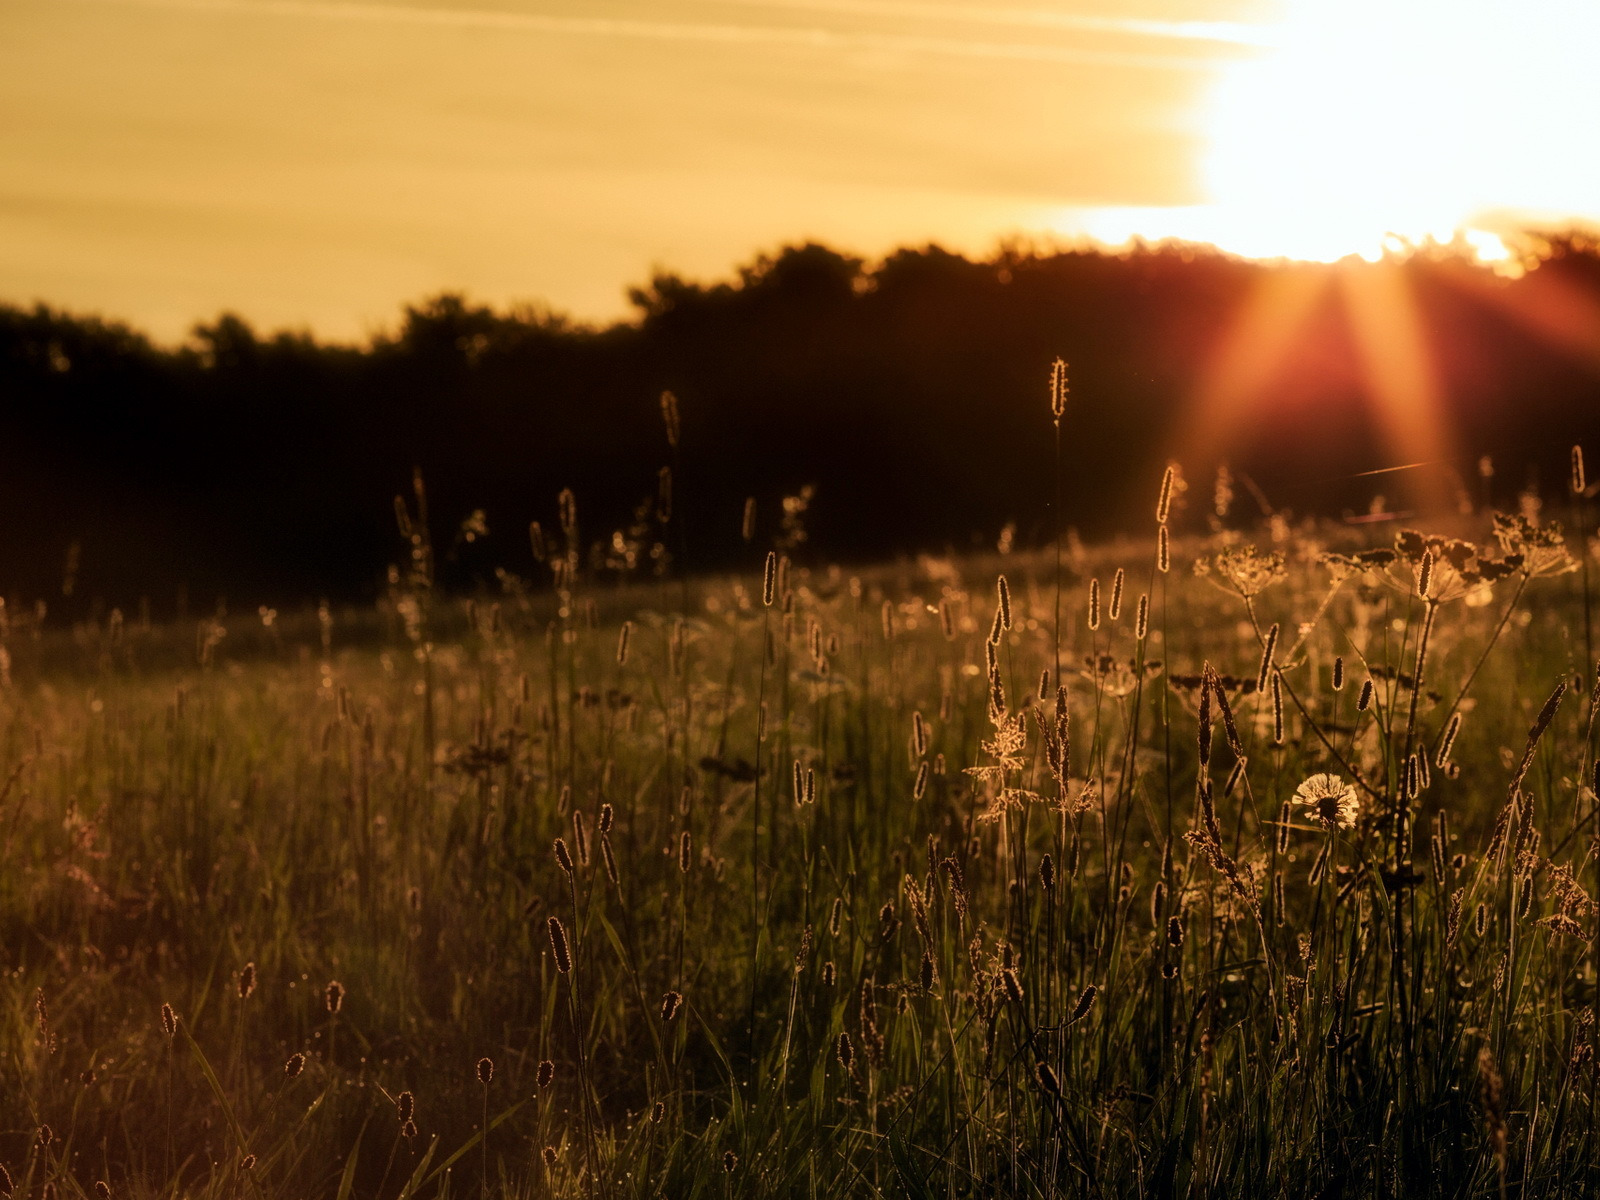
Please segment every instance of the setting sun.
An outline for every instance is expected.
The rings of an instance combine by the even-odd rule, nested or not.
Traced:
[[[1263,31],[1261,52],[1222,65],[1196,110],[1204,146],[1196,165],[1206,203],[1168,208],[1113,208],[1089,216],[1083,230],[1115,244],[1136,237],[1202,240],[1243,255],[1329,261],[1353,254],[1371,259],[1421,243],[1455,244],[1485,263],[1512,259],[1505,237],[1521,226],[1600,212],[1600,161],[1587,151],[1590,123],[1600,111],[1600,76],[1586,65],[1600,32],[1600,9],[1550,0],[1518,6],[1489,0],[1351,0],[1346,4],[1291,0],[1280,21]]]

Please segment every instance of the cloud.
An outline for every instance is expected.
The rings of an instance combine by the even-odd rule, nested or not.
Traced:
[[[886,17],[918,21],[959,22],[997,26],[1194,41],[1240,46],[1263,47],[1274,44],[1273,34],[1266,26],[1224,21],[1169,21],[1135,18],[1093,16],[1045,9],[998,8],[958,3],[931,3],[926,0],[716,0],[721,3],[745,8]]]

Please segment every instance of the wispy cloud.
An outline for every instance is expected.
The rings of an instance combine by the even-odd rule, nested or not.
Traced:
[[[1086,15],[1041,8],[997,8],[961,3],[940,3],[927,0],[712,0],[716,3],[744,8],[892,18],[924,22],[956,22],[1003,27],[1119,35],[1261,47],[1273,44],[1273,32],[1266,26],[1236,22],[1212,21],[1175,21]]]
[[[175,10],[226,16],[290,18],[461,28],[569,36],[742,46],[768,45],[824,51],[871,52],[1165,70],[1203,70],[1215,67],[1214,57],[1132,52],[1021,41],[989,40],[915,33],[843,30],[829,28],[712,22],[601,18],[478,9],[449,9],[337,0],[73,0],[79,4]],[[822,11],[846,12],[845,4],[860,4],[863,15],[891,15],[886,9],[898,7],[898,0],[785,0],[784,7]],[[1109,22],[1107,31],[1138,32],[1125,22]],[[881,2],[883,14],[866,13]],[[913,4],[916,9],[941,7]]]

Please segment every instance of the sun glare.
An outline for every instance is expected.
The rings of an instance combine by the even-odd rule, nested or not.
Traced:
[[[1260,54],[1225,66],[1197,113],[1205,151],[1198,168],[1207,203],[1189,208],[1108,210],[1087,219],[1082,232],[1115,245],[1139,237],[1202,240],[1250,257],[1330,261],[1354,254],[1370,260],[1423,243],[1452,244],[1484,262],[1510,262],[1515,256],[1505,237],[1515,228],[1600,208],[1600,158],[1589,153],[1590,127],[1600,112],[1600,75],[1587,60],[1600,39],[1600,4],[1544,0],[1291,0]]]

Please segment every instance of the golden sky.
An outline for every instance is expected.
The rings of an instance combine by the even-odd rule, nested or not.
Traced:
[[[227,307],[261,324],[353,338],[394,322],[399,304],[449,287],[495,303],[537,300],[588,319],[625,313],[624,289],[658,267],[709,278],[783,243],[813,237],[868,255],[930,239],[982,252],[1007,233],[1192,234],[1260,253],[1348,252],[1371,231],[1443,232],[1488,206],[1600,216],[1600,174],[1591,162],[1600,95],[1590,77],[1598,4],[1325,0],[0,0],[0,300],[49,302],[126,318],[167,339]],[[1472,73],[1483,55],[1550,46],[1529,6],[1581,34],[1513,73],[1522,127],[1495,127],[1500,84]],[[1495,194],[1492,179],[1460,165],[1492,157],[1527,185]],[[1499,19],[1516,11],[1522,36],[1508,40]],[[1419,37],[1438,48],[1419,57],[1404,44]],[[1397,201],[1380,184],[1399,178],[1406,189]],[[1533,131],[1554,110],[1556,133]]]

